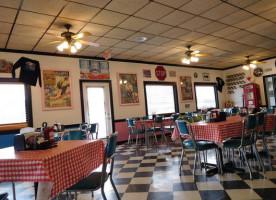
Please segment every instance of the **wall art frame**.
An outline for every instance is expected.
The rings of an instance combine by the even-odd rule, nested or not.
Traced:
[[[180,87],[181,101],[182,102],[187,102],[194,101],[193,88],[192,77],[190,76],[179,76]]]

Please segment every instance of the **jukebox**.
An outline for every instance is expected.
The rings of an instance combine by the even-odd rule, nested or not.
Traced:
[[[245,107],[252,108],[256,108],[258,110],[261,103],[260,94],[260,89],[258,84],[252,83],[248,83],[250,84],[245,84],[243,88],[244,94]]]

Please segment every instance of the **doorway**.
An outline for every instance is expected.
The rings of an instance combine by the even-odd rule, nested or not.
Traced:
[[[106,136],[112,133],[114,129],[113,116],[112,97],[111,89],[111,85],[110,81],[91,81],[81,80],[80,83],[81,90],[82,108],[82,114],[83,122],[90,123],[88,124],[95,123],[99,123],[98,138],[106,138]]]

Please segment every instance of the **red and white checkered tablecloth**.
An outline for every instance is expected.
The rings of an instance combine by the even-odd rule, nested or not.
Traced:
[[[95,141],[87,140],[76,140],[72,141],[62,141],[58,142],[58,146],[52,149],[32,151],[23,151],[15,152],[13,147],[2,149],[0,149],[0,182],[14,182],[19,181],[42,182],[46,181],[53,182],[53,185],[50,197],[52,197],[71,186],[90,174],[93,170],[97,168],[103,163],[104,153],[104,143],[100,140]]]
[[[191,123],[192,128],[194,133],[195,139],[208,140],[220,143],[224,142],[222,141],[231,137],[241,136],[242,130],[242,123],[243,117],[237,116],[231,116],[233,117],[228,117],[226,121],[209,123],[201,122]],[[266,126],[266,130],[269,131],[273,130],[274,126],[274,116],[273,114],[269,114],[267,115]],[[173,140],[177,139],[179,135],[178,131],[176,129],[173,131],[172,140]]]

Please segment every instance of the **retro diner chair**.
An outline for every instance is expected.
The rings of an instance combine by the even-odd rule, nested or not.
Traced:
[[[87,138],[90,139],[90,136],[94,141],[94,136],[93,136],[95,133],[95,139],[98,139],[98,135],[99,125],[98,123],[92,123],[89,125],[88,134]]]

